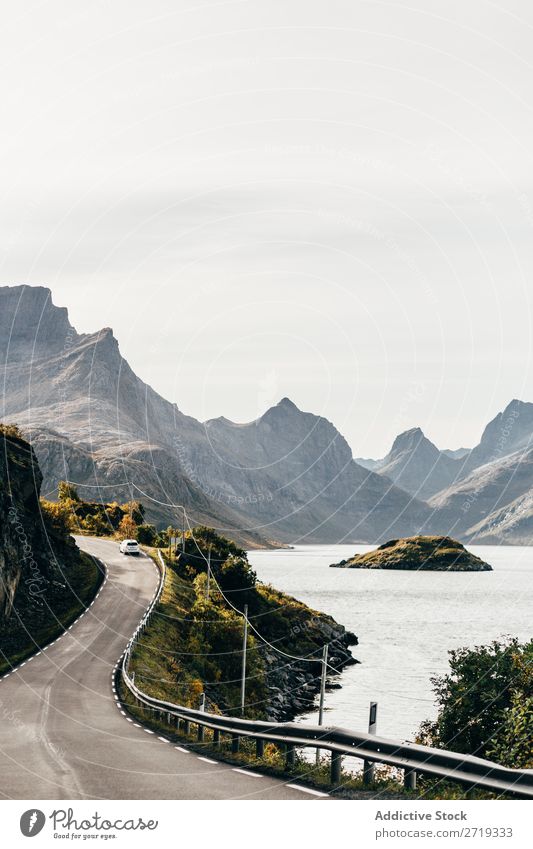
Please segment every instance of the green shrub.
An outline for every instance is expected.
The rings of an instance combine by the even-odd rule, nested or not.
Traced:
[[[149,546],[156,546],[158,543],[158,532],[154,525],[146,524],[142,524],[137,527],[137,540],[142,544]]]
[[[497,760],[505,765],[518,768],[532,766],[533,714],[533,641],[521,645],[516,638],[470,649],[463,648],[449,652],[451,670],[449,674],[432,679],[439,709],[436,721],[423,723],[418,741],[435,746]]]

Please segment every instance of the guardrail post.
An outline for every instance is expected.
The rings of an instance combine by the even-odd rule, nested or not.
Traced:
[[[213,745],[217,747],[219,746],[220,742],[220,730],[218,729],[213,729]]]
[[[190,733],[190,721],[188,720],[184,720],[184,733],[187,737]]]
[[[199,724],[198,725],[198,731],[197,738],[199,742],[203,742],[204,740],[204,732],[205,730],[203,725]]]
[[[256,738],[256,757],[261,760],[264,756],[264,740],[261,738]]]
[[[417,775],[415,770],[405,769],[404,772],[404,788],[411,790],[415,790],[417,786]]]
[[[332,750],[331,757],[331,784],[336,786],[340,783],[341,777],[342,755]]]
[[[285,752],[285,765],[286,769],[290,771],[294,768],[295,764],[295,753],[296,755],[295,749],[288,745],[287,744]]]
[[[240,747],[240,739],[239,735],[233,734],[232,735],[232,753],[236,755],[239,751]]]

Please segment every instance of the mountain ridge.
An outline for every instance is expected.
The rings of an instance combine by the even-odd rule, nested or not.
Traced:
[[[54,306],[49,288],[0,287],[0,306],[7,343],[0,346],[4,376],[3,419],[17,423],[32,436],[43,470],[46,491],[51,494],[66,470],[79,487],[124,500],[124,491],[147,500],[148,513],[157,523],[181,521],[181,503],[196,521],[209,521],[225,534],[231,530],[258,542],[266,537],[286,541],[375,541],[402,530],[415,532],[427,519],[431,509],[388,481],[358,466],[344,437],[325,418],[301,411],[286,397],[252,423],[239,426],[222,417],[202,423],[184,413],[137,376],[122,355],[110,327],[91,334],[78,334],[69,321],[66,309]]]

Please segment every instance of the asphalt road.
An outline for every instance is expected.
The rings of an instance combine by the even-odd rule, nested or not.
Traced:
[[[54,643],[0,680],[0,798],[27,799],[289,799],[311,800],[319,798],[277,779],[239,771],[226,764],[203,760],[196,753],[163,740],[126,717],[112,692],[112,670],[157,586],[157,571],[151,559],[120,556],[117,542],[81,537],[78,541],[82,548],[105,563],[108,569],[108,579],[91,607]]]

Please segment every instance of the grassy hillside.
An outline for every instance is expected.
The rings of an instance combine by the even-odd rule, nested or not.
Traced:
[[[254,717],[284,718],[310,706],[318,687],[321,651],[325,643],[329,643],[332,666],[338,669],[354,661],[347,646],[357,641],[330,617],[310,609],[300,602],[258,582],[243,550],[206,528],[198,528],[186,536],[186,551],[170,558],[165,586],[157,611],[132,655],[132,665],[138,684],[150,695],[198,708],[200,693],[206,692],[208,710],[230,713],[239,708],[243,631],[243,618],[240,613],[247,604],[251,626],[248,637],[247,664],[246,713]],[[203,554],[207,555],[210,547],[212,576],[208,600],[206,565]],[[312,657],[311,661],[291,661],[281,653]]]

